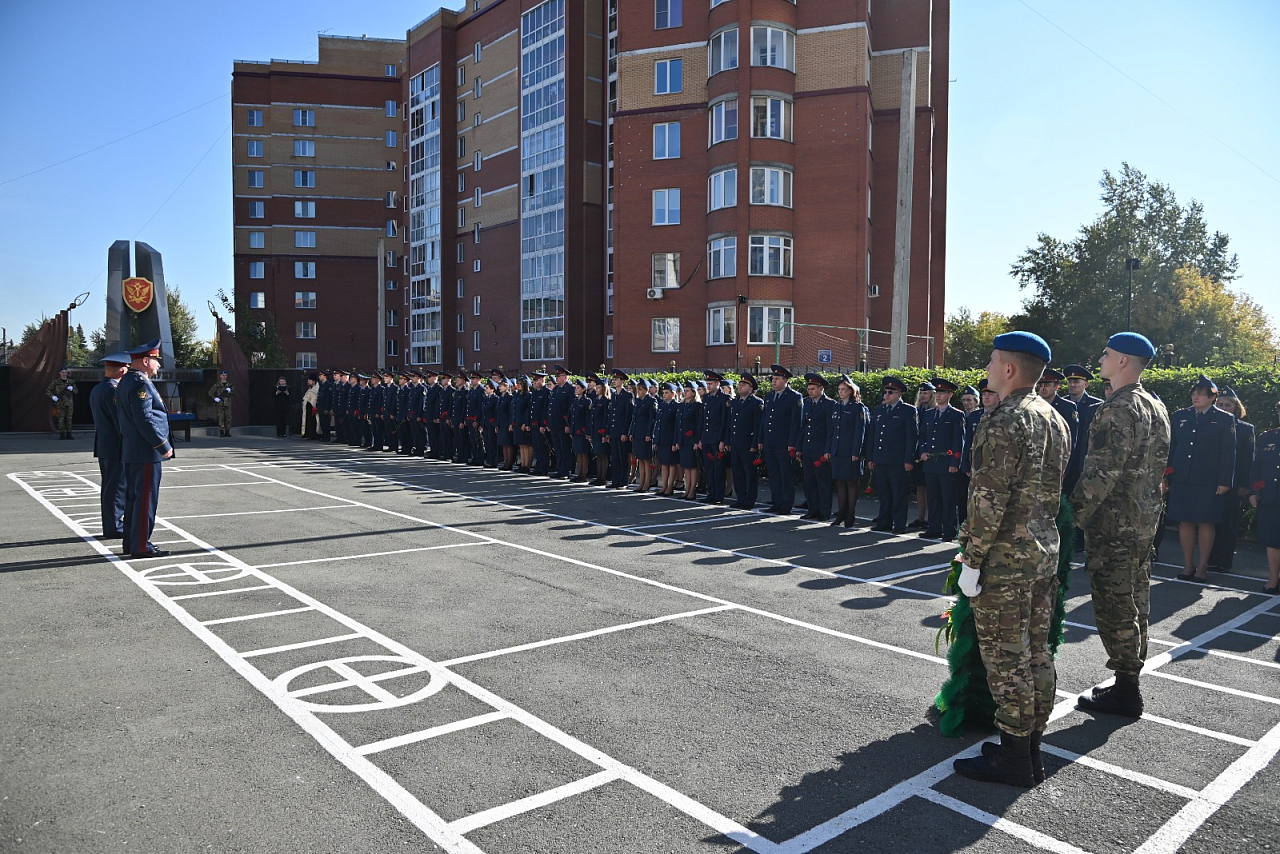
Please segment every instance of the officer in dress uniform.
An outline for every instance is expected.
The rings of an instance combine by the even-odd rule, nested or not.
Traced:
[[[1071,453],[1062,487],[1063,494],[1069,495],[1079,478],[1084,462],[1083,445],[1079,440],[1080,432],[1080,422],[1078,410],[1075,403],[1057,393],[1065,374],[1048,366],[1037,387],[1037,391],[1066,421],[1070,434],[1072,446]]]
[[[491,378],[482,384],[484,394],[482,399],[481,422],[481,433],[483,441],[484,453],[483,464],[485,468],[496,468],[499,450],[497,441],[498,381]]]
[[[73,438],[71,431],[74,411],[74,398],[77,389],[74,381],[70,380],[68,369],[65,367],[59,370],[59,377],[51,382],[47,388],[46,393],[57,412],[59,439],[68,440]]]
[[[369,431],[370,435],[369,450],[382,451],[385,443],[385,427],[386,421],[385,392],[381,372],[375,368],[370,375],[369,392]]]
[[[879,512],[870,530],[902,534],[907,531],[908,475],[915,466],[918,431],[917,412],[915,407],[902,401],[902,396],[907,390],[905,383],[897,377],[887,377],[882,384],[884,401],[873,411],[868,461],[873,473],[875,486],[880,502]]]
[[[956,479],[957,493],[957,510],[959,522],[963,523],[967,515],[967,505],[971,475],[971,457],[972,445],[977,425],[987,410],[981,402],[978,406],[964,415],[964,424],[963,447],[959,474]],[[967,386],[962,393],[962,397],[972,395],[981,401],[984,393],[978,388]],[[986,389],[986,378],[980,381],[980,389]]]
[[[1250,493],[1250,475],[1255,455],[1255,426],[1244,420],[1247,415],[1247,410],[1232,388],[1223,385],[1216,406],[1236,418],[1236,466],[1233,492],[1224,497],[1224,510],[1223,521],[1215,526],[1215,541],[1209,557],[1208,568],[1212,571],[1229,572],[1232,568],[1238,539],[1242,502]]]
[[[533,463],[532,474],[544,476],[550,473],[548,425],[548,417],[551,395],[545,384],[547,375],[539,370],[531,373],[532,385],[530,393],[530,432],[533,444]]]
[[[338,443],[346,443],[346,410],[349,393],[348,379],[346,372],[340,369],[334,369],[333,374],[335,382],[333,400],[334,440]]]
[[[330,440],[331,409],[332,411],[334,385],[329,371],[322,369],[319,373],[319,380],[315,407],[320,440],[327,442]]]
[[[917,517],[908,527],[923,529],[928,527],[927,511],[928,507],[928,497],[924,469],[919,454],[921,449],[917,446],[913,468],[907,474],[909,489],[913,490],[916,502]],[[924,381],[919,385],[916,395],[915,405],[918,431],[923,431],[926,422],[934,416],[935,394],[936,390],[931,381]]]
[[[1209,555],[1215,538],[1215,525],[1224,519],[1224,502],[1234,486],[1236,462],[1236,436],[1235,417],[1214,406],[1220,390],[1213,380],[1202,374],[1191,388],[1191,406],[1175,412],[1171,418],[1171,437],[1166,473],[1168,488],[1167,519],[1179,523],[1179,534],[1184,560],[1184,571],[1177,577],[1183,580],[1206,581]],[[1198,563],[1195,554],[1197,538],[1200,550]]]
[[[458,375],[454,376],[449,408],[452,433],[452,462],[465,464],[470,456],[470,446],[467,425],[467,377],[465,371],[460,370]]]
[[[756,395],[759,383],[753,375],[745,374],[737,382],[737,395],[730,404],[729,450],[732,465],[735,501],[730,505],[734,508],[748,510],[753,509],[758,498],[757,437],[763,417],[764,401]]]
[[[483,467],[486,453],[483,436],[482,424],[485,392],[483,384],[484,376],[475,370],[470,373],[470,386],[467,391],[467,421],[470,446],[470,453],[466,461],[469,466]]]
[[[637,492],[648,493],[653,480],[654,440],[658,410],[657,401],[657,383],[644,377],[637,381],[632,410],[632,421],[628,431],[628,436],[637,468]]]
[[[361,392],[360,374],[353,368],[348,374],[345,419],[347,423],[346,442],[350,447],[359,447],[361,443],[362,430],[360,422],[360,413],[359,409]]]
[[[104,367],[104,379],[90,391],[89,403],[95,428],[94,455],[98,462],[101,479],[100,500],[102,531],[99,539],[122,539],[124,534],[123,521],[126,503],[126,484],[121,456],[121,440],[118,405],[114,396],[119,382],[127,371],[131,358],[127,353],[114,353],[100,360]]]
[[[1264,594],[1275,596],[1280,594],[1280,429],[1272,428],[1257,436],[1255,459],[1250,480],[1250,504],[1257,509],[1257,528],[1259,544],[1265,547],[1269,566],[1269,579],[1263,589]],[[1280,404],[1276,405],[1276,414],[1280,417]]]
[[[827,450],[831,463],[831,473],[837,496],[837,512],[830,525],[842,525],[848,529],[856,524],[856,506],[866,453],[869,442],[870,412],[860,399],[860,387],[847,375],[842,375],[837,382],[837,398],[833,407]]]
[[[784,366],[771,365],[771,380],[772,390],[765,400],[756,442],[757,449],[765,460],[771,499],[766,512],[785,515],[790,513],[794,504],[795,492],[793,459],[800,442],[802,396],[787,383],[793,376]]]
[[[569,372],[564,366],[557,364],[553,366],[554,384],[548,404],[547,420],[548,424],[548,434],[555,456],[555,472],[550,476],[554,479],[565,479],[570,476],[573,460],[571,427],[569,417],[575,395],[573,387],[569,382]]]
[[[709,391],[704,397],[697,446],[704,468],[707,496],[704,500],[707,504],[719,505],[724,503],[726,453],[730,436],[730,400],[720,393],[721,384],[725,382],[723,375],[707,369],[703,375]]]
[[[624,387],[630,378],[625,372],[615,369],[611,375],[612,392],[609,403],[607,434],[610,451],[610,488],[623,489],[629,484],[631,445],[627,439],[633,418],[634,396]]]
[[[828,448],[833,408],[833,401],[826,396],[827,380],[818,373],[806,373],[805,379],[808,395],[802,403],[801,414],[800,444],[797,448],[797,457],[801,463],[803,488],[805,493],[807,512],[802,518],[826,522],[830,513],[832,494],[832,483],[830,459]]]
[[[1087,392],[1088,383],[1094,379],[1094,375],[1086,366],[1078,364],[1070,364],[1063,367],[1068,389],[1067,398],[1076,404],[1079,422],[1078,441],[1073,447],[1073,454],[1078,454],[1080,459],[1078,467],[1081,472],[1088,452],[1088,438],[1094,414],[1103,401]],[[1082,555],[1085,549],[1085,542],[1082,529],[1078,527],[1075,530],[1075,551],[1077,556]],[[1064,486],[1064,493],[1068,493]]]
[[[424,410],[423,415],[427,436],[427,456],[431,459],[438,460],[442,459],[441,448],[441,413],[443,386],[441,382],[441,374],[434,370],[428,370],[426,390],[424,394]]]
[[[923,538],[949,541],[955,538],[959,521],[956,503],[956,487],[964,443],[964,415],[950,404],[953,393],[957,390],[957,385],[941,376],[930,380],[935,390],[935,404],[928,418],[921,416],[919,424],[918,452],[925,475],[928,505],[927,526],[921,534]]]
[[[130,371],[121,378],[115,393],[121,433],[121,455],[127,484],[124,517],[124,554],[133,557],[156,557],[168,555],[167,551],[156,548],[150,541],[154,527],[162,470],[162,461],[173,457],[174,452],[169,440],[168,414],[160,394],[151,381],[160,367],[160,341],[157,339],[127,351],[131,358]]]

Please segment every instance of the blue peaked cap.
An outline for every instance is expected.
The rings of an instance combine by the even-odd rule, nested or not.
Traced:
[[[1013,331],[996,336],[993,342],[994,349],[1016,352],[1023,352],[1034,356],[1047,363],[1052,362],[1052,352],[1047,342],[1042,338],[1034,333],[1022,331]]]

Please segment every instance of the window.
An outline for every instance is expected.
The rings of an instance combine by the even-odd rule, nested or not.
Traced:
[[[481,151],[477,150],[474,154],[473,163],[473,170],[479,172],[482,168],[483,159]]]
[[[294,264],[295,274],[295,278],[304,279],[314,279],[316,276],[316,262],[312,261],[296,261]]]
[[[298,339],[316,339],[316,322],[310,321],[300,321],[295,323],[295,337]]]
[[[466,156],[466,137],[459,137],[457,140],[457,155],[460,159]]]
[[[656,352],[679,352],[679,318],[652,318],[652,332],[651,351]]]
[[[385,234],[388,237],[396,237],[398,234],[398,220],[390,219],[386,221]]]
[[[316,292],[295,292],[295,309],[316,309]]]
[[[714,145],[720,142],[734,140],[738,138],[738,112],[736,100],[731,99],[714,104],[710,109],[710,144]]]
[[[708,310],[708,322],[707,341],[708,345],[734,344],[736,340],[736,305],[726,307],[716,307]]]
[[[473,97],[478,100],[482,94],[483,85],[482,78],[478,77],[473,82]]]
[[[751,196],[750,203],[754,205],[774,205],[792,208],[792,184],[793,176],[790,170],[768,167],[752,167],[751,172]]]
[[[385,206],[388,208],[395,208],[397,205],[397,192],[393,190],[386,192],[385,201]]]
[[[399,314],[397,310],[393,308],[386,309],[386,326],[391,327],[397,327],[399,324]]]
[[[456,84],[459,88],[465,84],[466,76],[465,66],[459,66],[457,69],[457,82]]]
[[[265,292],[251,292],[249,296],[249,307],[252,309],[265,309]]]
[[[394,268],[399,266],[399,260],[397,255],[394,251],[388,250],[385,254],[385,266],[389,268]]]
[[[473,332],[473,351],[479,352],[481,348],[481,340],[480,333],[478,330]]]
[[[466,226],[466,209],[463,205],[457,208],[457,227],[460,229]]]
[[[462,299],[465,295],[465,280],[459,277],[456,281],[456,294],[458,299]]]
[[[606,338],[605,355],[607,359],[614,359],[614,336],[610,333]]]
[[[659,60],[655,62],[655,81],[654,94],[670,94],[682,92],[682,59],[677,58],[665,60]]]
[[[738,32],[736,28],[723,31],[712,37],[709,44],[708,70],[708,76],[712,76],[722,71],[738,68]]]
[[[265,262],[261,261],[254,261],[249,263],[249,275],[251,279],[265,279]]]
[[[294,117],[293,124],[296,127],[314,127],[315,123],[314,110],[308,109],[295,109],[293,112]]]
[[[389,77],[397,77],[397,65],[393,64],[386,64],[384,67],[384,76]]]
[[[465,315],[459,312],[456,316],[456,331],[461,333],[465,331]]]
[[[655,0],[655,29],[675,28],[682,26],[682,0]]]
[[[653,225],[672,225],[680,223],[680,190],[676,188],[653,191]]]
[[[318,358],[316,352],[297,352],[295,358],[295,367],[298,369],[316,369],[318,366]]]
[[[254,249],[261,249],[265,248],[265,232],[261,231],[249,231],[249,248]]]
[[[398,289],[398,285],[397,281],[392,279],[387,279],[385,285],[387,291],[394,291]]]
[[[294,139],[293,144],[293,155],[296,157],[315,157],[315,144],[313,140]]]
[[[772,138],[790,141],[792,139],[791,126],[792,106],[791,102],[782,98],[763,96],[752,96],[752,136],[758,138]]]
[[[476,295],[473,299],[473,316],[480,316],[481,312],[481,295]]]
[[[710,8],[714,8],[723,3],[728,2],[728,0],[710,0]]]
[[[248,206],[249,212],[249,218],[264,218],[265,214],[265,201],[250,201]]]
[[[473,243],[479,244],[480,240],[481,230],[481,226],[480,222],[473,223]]]
[[[395,358],[399,356],[399,349],[400,345],[398,340],[394,339],[388,339],[386,342],[386,356]]]
[[[652,253],[652,274],[651,283],[653,288],[670,288],[679,287],[680,261],[680,253]]]
[[[315,188],[315,172],[311,170],[294,170],[294,184],[295,188]]]
[[[473,52],[473,61],[476,63],[480,63],[482,59],[483,46],[481,42],[477,41],[474,45]]]
[[[263,157],[263,140],[247,140],[247,157]]]
[[[295,210],[294,214],[295,218],[315,218],[315,201],[294,201]]]
[[[465,260],[465,244],[459,242],[456,246],[456,257],[455,259],[456,263],[463,263]]]
[[[316,231],[295,231],[295,248],[316,248]]]
[[[708,279],[723,278],[730,278],[736,276],[736,237],[731,237],[712,239],[708,244]]]
[[[457,123],[462,124],[466,118],[466,110],[465,101],[459,101],[457,105]]]
[[[458,178],[457,185],[457,192],[462,195],[466,190],[466,181],[465,172],[459,171],[457,178]]]
[[[250,127],[263,127],[263,111],[259,109],[251,109],[247,111],[247,125]]]
[[[679,122],[655,124],[653,128],[653,159],[674,159],[680,157],[681,126]]]
[[[777,236],[752,235],[749,239],[749,275],[790,277],[792,273],[792,238]]]
[[[391,100],[386,100],[385,105],[385,117],[397,117],[397,101],[393,99]]]
[[[473,272],[478,273],[481,271],[481,263],[480,259],[475,259],[473,262]]]
[[[752,26],[752,42],[751,65],[782,68],[795,72],[795,36],[793,32],[773,27]]]
[[[264,172],[261,170],[248,170],[248,184],[249,188],[264,188]]]
[[[459,347],[456,352],[457,362],[458,366],[460,367],[465,365],[465,348]]]
[[[718,209],[736,206],[736,192],[737,168],[731,168],[714,173],[710,176],[708,192],[709,210],[713,211]]]
[[[474,206],[478,208],[482,206],[482,188],[476,187],[474,191]]]
[[[752,306],[748,307],[749,345],[769,345],[780,344],[788,346],[793,345],[793,308],[784,306]],[[781,339],[779,340],[779,331],[781,331]]]
[[[387,130],[385,133],[385,143],[386,147],[393,148],[397,146],[397,132],[394,130]]]

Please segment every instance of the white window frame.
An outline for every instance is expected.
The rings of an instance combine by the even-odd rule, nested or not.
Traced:
[[[732,278],[736,277],[736,260],[737,244],[736,235],[730,235],[708,241],[708,258],[707,279]]]
[[[654,95],[677,94],[683,92],[683,58],[676,57],[667,59],[656,60],[654,66]],[[672,86],[672,76],[673,68],[678,79],[674,88]]]
[[[264,147],[263,140],[257,140],[251,139],[247,141],[247,149],[246,147],[247,156],[252,158],[259,157],[264,157],[263,153]]]
[[[614,359],[614,336],[611,334],[606,335],[605,350],[605,355],[606,359]]]
[[[752,138],[774,139],[792,142],[793,102],[786,98],[772,95],[752,95],[751,102],[750,130]],[[775,127],[775,122],[780,124],[780,135],[771,133],[757,134],[757,112],[762,109],[767,120],[764,130],[769,131]]]
[[[316,309],[316,297],[317,295],[315,291],[295,291],[295,304],[294,308],[298,310],[312,310]]]
[[[473,98],[478,100],[482,97],[483,87],[483,79],[478,75],[473,82]]]
[[[681,143],[681,122],[659,122],[653,125],[653,160],[674,159],[679,159],[681,155],[680,149]],[[674,139],[674,153],[672,153],[672,143]]]
[[[294,172],[294,188],[315,188],[315,176],[316,174],[314,170],[304,170],[296,169]]]
[[[265,298],[265,292],[259,291],[249,293],[249,309],[265,309],[266,305]]]
[[[295,108],[293,112],[294,116],[293,127],[315,127],[315,111],[312,109]]]
[[[316,240],[317,233],[314,231],[296,230],[295,233],[295,248],[316,248],[317,243]]]
[[[789,305],[748,305],[748,345],[771,345],[794,346],[794,308]],[[751,319],[753,314],[758,313],[761,319],[762,340],[752,339],[752,332],[755,327]],[[777,342],[776,330],[779,322],[784,326],[782,340]]]
[[[794,246],[792,238],[778,235],[750,235],[748,247],[748,276],[765,276],[791,278],[793,274]]]
[[[249,279],[265,279],[265,261],[251,261],[249,264]]]
[[[680,225],[680,188],[665,188],[652,191],[652,225],[657,226]]]
[[[473,316],[481,316],[481,296],[476,294],[473,298]]]
[[[794,32],[779,27],[767,26],[751,26],[751,65],[757,67],[768,67],[781,68],[795,73],[795,60],[796,38]]]
[[[483,46],[480,41],[476,41],[473,50],[473,61],[478,64],[482,61]]]
[[[731,345],[736,343],[736,333],[737,305],[717,306],[708,309],[707,322],[707,346]]]
[[[734,27],[715,34],[708,42],[708,78],[723,71],[736,69],[739,65],[738,54],[738,29]]]
[[[390,358],[398,358],[400,350],[400,342],[394,338],[388,338],[386,342],[386,355]]]
[[[397,64],[384,64],[384,77],[394,77],[398,76]]]
[[[264,115],[262,110],[258,109],[249,109],[247,112],[247,127],[264,127]]]
[[[777,167],[751,167],[750,204],[755,205],[777,206],[789,208],[793,208],[793,170]]]
[[[680,317],[665,317],[651,319],[651,352],[660,353],[679,353],[679,335]]]
[[[386,326],[390,328],[398,327],[400,323],[399,311],[395,308],[386,308]]]
[[[295,368],[301,370],[314,369],[318,367],[318,356],[316,352],[312,351],[300,351],[295,354]]]
[[[265,231],[249,231],[249,249],[265,249]]]
[[[251,219],[261,219],[265,218],[265,201],[259,200],[249,200],[248,217]]]
[[[385,236],[394,238],[394,237],[398,236],[398,221],[394,219],[386,219]]]
[[[293,157],[315,157],[315,144],[314,140],[298,139],[293,140]]]
[[[316,261],[294,261],[294,277],[297,279],[316,279]]]
[[[658,30],[683,27],[683,0],[655,0],[654,7],[654,29]]]
[[[295,321],[295,339],[300,340],[315,340],[317,337],[317,323],[314,321]]]
[[[260,189],[264,188],[265,183],[264,178],[264,170],[248,170],[248,188]]]
[[[398,193],[394,190],[386,191],[385,200],[385,206],[390,209],[396,208],[398,204]]]
[[[708,179],[708,212],[737,206],[737,169],[735,167],[720,170],[711,174]]]
[[[394,99],[389,99],[385,101],[385,117],[397,117],[398,111],[398,102]]]
[[[662,252],[660,253],[651,253],[651,288],[678,288],[680,284],[680,252]]]
[[[479,330],[475,330],[473,333],[473,352],[479,352],[481,348],[481,334]]]
[[[315,201],[294,200],[294,217],[308,219],[315,218]]]
[[[737,99],[726,99],[709,106],[709,146],[713,146],[718,143],[736,140],[739,134],[739,123],[740,119]]]

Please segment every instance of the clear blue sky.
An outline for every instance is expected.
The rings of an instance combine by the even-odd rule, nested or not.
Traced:
[[[1280,163],[1273,159],[1280,128],[1272,85],[1280,76],[1280,3],[1251,0],[1051,3],[1047,0],[953,1],[947,308],[1013,312],[1023,297],[1007,271],[1040,230],[1066,239],[1100,212],[1097,183],[1104,168],[1118,169],[1123,160],[1173,187],[1180,199],[1203,201],[1210,226],[1229,234],[1242,262],[1237,286],[1280,320],[1280,242],[1273,232]],[[406,29],[439,8],[439,2],[377,4],[227,0],[208,4],[66,0],[0,1],[0,107],[8,118],[0,145],[0,322],[16,340],[25,324],[56,312],[84,290],[92,297],[71,316],[88,331],[102,325],[107,247],[116,239],[142,239],[163,252],[167,279],[196,311],[204,335],[213,335],[205,302],[232,283],[230,80],[233,59],[315,59],[317,32],[403,38]],[[85,152],[174,116],[173,120],[79,157]]]

